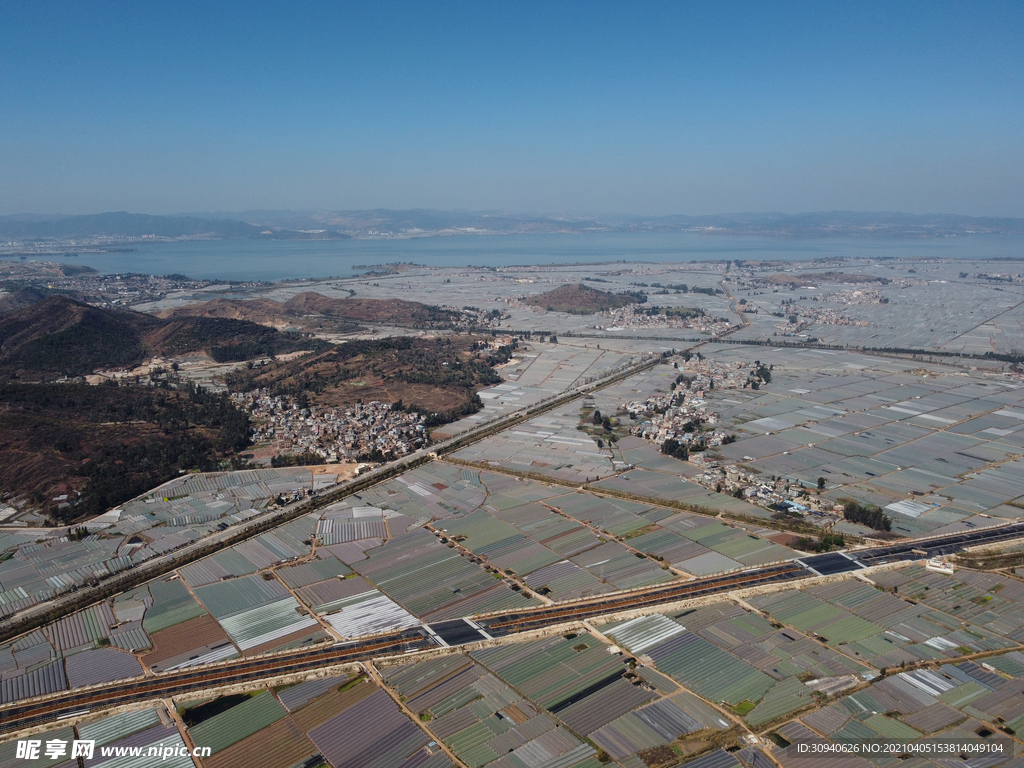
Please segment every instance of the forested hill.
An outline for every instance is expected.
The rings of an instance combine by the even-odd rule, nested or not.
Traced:
[[[312,292],[304,292],[291,297],[284,303],[265,298],[244,300],[219,298],[206,302],[178,307],[160,314],[165,317],[195,316],[246,319],[262,323],[289,323],[312,327],[322,326],[325,321],[333,320],[348,323],[351,328],[357,328],[360,322],[382,323],[428,329],[446,329],[469,323],[473,318],[465,312],[401,299],[346,298],[328,297]]]
[[[25,286],[17,289],[17,290],[0,293],[0,314],[14,311],[35,305],[46,298],[50,295],[49,291],[30,286]]]
[[[561,286],[548,292],[523,299],[523,303],[543,308],[548,311],[566,312],[572,314],[588,314],[621,307],[634,303],[645,303],[648,297],[641,292],[612,293],[596,289],[583,284]]]
[[[103,512],[177,476],[184,469],[216,470],[219,458],[234,453],[249,443],[249,416],[235,407],[227,396],[197,389],[183,390],[83,384],[0,384],[0,486],[4,500],[48,512],[57,521],[68,523]]]
[[[189,317],[166,320],[131,311],[96,308],[61,296],[53,296],[31,306],[0,316],[0,381],[12,379],[36,381],[90,374],[93,370],[134,365],[153,355],[176,355],[204,351],[220,362],[248,359],[303,349],[320,350],[330,346],[318,340],[281,332],[249,321],[218,318]]]

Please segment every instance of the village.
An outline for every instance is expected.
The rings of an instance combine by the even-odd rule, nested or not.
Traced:
[[[394,409],[391,403],[374,402],[336,407],[312,404],[305,405],[293,396],[273,396],[265,389],[231,395],[236,404],[247,411],[255,424],[252,437],[254,444],[271,444],[277,454],[282,456],[313,454],[328,462],[378,461],[411,453],[427,444],[428,438],[421,414]]]
[[[702,472],[688,479],[718,492],[728,494],[774,511],[781,517],[799,517],[809,524],[825,528],[842,518],[842,506],[815,494],[820,488],[810,489],[781,477],[769,477],[736,464],[725,464],[723,458],[713,450],[736,441],[734,437],[717,428],[719,417],[710,407],[707,396],[712,390],[757,389],[771,381],[771,367],[755,361],[752,367],[741,361],[730,364],[705,359],[698,354],[689,360],[673,362],[681,371],[671,392],[621,404],[619,412],[628,414],[635,423],[629,428],[629,433],[658,445],[663,453],[692,464]]]
[[[708,333],[715,337],[732,328],[732,324],[724,318],[706,315],[699,309],[650,307],[639,304],[631,304],[624,307],[607,310],[601,313],[603,322],[594,326],[596,330],[614,331],[626,329],[690,329]]]
[[[792,301],[784,303],[775,310],[774,314],[784,319],[774,325],[776,331],[793,332],[794,316],[799,324],[816,323],[826,325],[836,325],[866,327],[872,325],[867,320],[851,318],[844,313],[846,307],[887,304],[889,300],[881,295],[878,290],[870,288],[860,288],[813,296],[800,296],[799,301],[818,303],[826,306],[812,306],[808,304],[798,304]]]
[[[0,277],[6,291],[12,292],[22,288],[45,293],[53,292],[73,295],[96,307],[124,307],[159,300],[174,292],[197,291],[225,284],[221,281],[195,279],[179,274],[161,276],[131,272],[104,274],[91,267],[65,261],[8,260],[0,260]],[[266,287],[267,283],[256,281],[235,281],[229,284],[234,288]]]

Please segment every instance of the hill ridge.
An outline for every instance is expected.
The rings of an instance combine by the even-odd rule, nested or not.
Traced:
[[[95,370],[135,365],[152,355],[173,355],[205,351],[221,363],[300,349],[325,348],[327,343],[293,334],[287,334],[246,320],[194,317],[163,319],[128,310],[98,308],[64,296],[50,296],[35,304],[0,316],[0,379],[50,380],[62,376],[73,377],[91,373]]]

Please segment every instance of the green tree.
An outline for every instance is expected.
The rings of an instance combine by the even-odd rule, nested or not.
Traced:
[[[844,500],[844,518],[849,521],[862,524],[878,531],[890,531],[892,520],[889,516],[885,515],[880,508],[870,505],[863,505],[853,500]]]

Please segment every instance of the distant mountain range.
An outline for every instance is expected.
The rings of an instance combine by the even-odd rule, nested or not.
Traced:
[[[774,213],[746,213],[703,216],[685,216],[679,215],[645,218],[633,218],[622,222],[622,229],[633,231],[718,231],[735,234],[758,234],[800,236],[942,236],[991,233],[1014,234],[1024,233],[1024,218],[975,217],[952,214],[910,214],[894,212],[867,212],[833,211],[792,214]]]
[[[954,214],[910,214],[886,212],[855,212],[839,211],[791,214],[779,213],[744,213],[697,216],[676,215],[653,217],[623,216],[546,216],[490,211],[442,211],[430,209],[394,210],[377,210],[324,212],[252,211],[236,214],[217,213],[192,215],[233,218],[268,227],[303,230],[334,229],[356,237],[438,235],[489,233],[512,234],[537,233],[636,232],[699,232],[796,236],[940,236],[981,233],[1024,233],[1024,219],[962,216]]]
[[[703,232],[741,235],[931,237],[976,234],[1024,234],[1024,219],[964,216],[953,214],[910,214],[886,212],[746,213],[699,216],[672,215],[655,217],[617,216],[543,216],[491,211],[442,211],[427,209],[400,210],[378,209],[361,211],[306,212],[257,210],[234,213],[214,212],[165,216],[119,212],[77,216],[28,214],[0,216],[0,238],[23,240],[65,239],[80,237],[263,239],[332,239],[354,237],[408,237],[480,234],[631,232]]]
[[[94,237],[115,237],[138,238],[148,237],[178,239],[183,238],[247,239],[313,239],[344,238],[349,236],[335,231],[312,233],[268,227],[229,218],[208,219],[192,216],[167,216],[118,212],[88,215],[51,215],[27,214],[0,216],[0,237],[22,240],[59,239]]]

